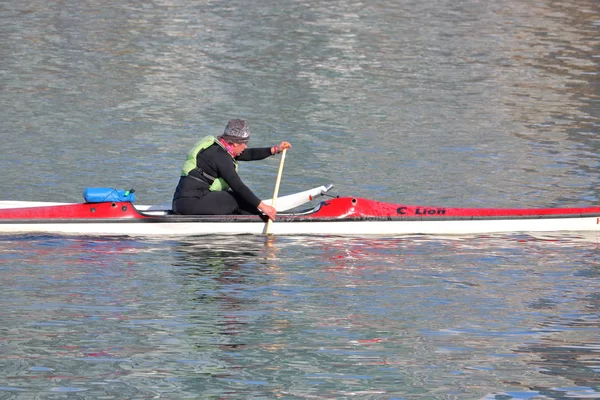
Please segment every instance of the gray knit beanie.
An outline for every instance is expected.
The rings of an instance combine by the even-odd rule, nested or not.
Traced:
[[[219,137],[229,142],[236,143],[247,143],[249,139],[249,130],[247,121],[239,119],[233,119],[228,122],[223,134]]]

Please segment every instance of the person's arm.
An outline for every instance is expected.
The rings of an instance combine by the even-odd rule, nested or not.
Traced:
[[[227,159],[229,167],[225,164],[221,170],[221,175],[225,180],[233,191],[237,193],[243,200],[255,207],[269,218],[274,221],[276,216],[276,210],[274,207],[267,205],[263,202],[244,184],[232,163]]]
[[[261,160],[270,156],[280,153],[285,149],[291,148],[291,143],[283,141],[278,145],[276,145],[269,148],[249,148],[245,149],[243,153],[237,157],[237,160],[242,161],[248,161]]]
[[[246,148],[236,159],[239,161],[250,161],[261,160],[266,158],[272,155],[271,148]]]
[[[236,170],[230,157],[223,152],[223,156],[218,158],[215,162],[218,176],[224,179],[232,190],[238,194],[241,198],[249,204],[257,208],[262,201],[244,184]]]

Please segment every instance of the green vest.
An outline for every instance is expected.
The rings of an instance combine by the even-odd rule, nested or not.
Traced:
[[[181,172],[181,176],[188,176],[191,171],[198,169],[197,162],[197,155],[201,152],[214,144],[218,145],[226,151],[232,158],[236,171],[238,170],[238,163],[222,144],[220,141],[213,136],[206,136],[197,142],[192,149],[188,152],[183,166]],[[223,178],[218,177],[210,184],[209,191],[217,191],[226,190],[230,187]]]

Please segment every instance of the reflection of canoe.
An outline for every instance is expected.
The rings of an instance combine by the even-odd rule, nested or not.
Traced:
[[[279,212],[276,221],[271,228],[274,235],[389,235],[420,234],[457,235],[487,233],[527,232],[559,232],[600,231],[600,207],[527,209],[459,208],[419,206],[386,203],[360,198],[331,198],[310,209],[299,212]],[[50,233],[92,235],[123,235],[146,236],[228,234],[260,234],[264,232],[265,220],[258,216],[186,216],[174,215],[166,210],[138,207],[129,202],[107,202],[65,204],[55,203],[10,203],[0,204],[0,233]],[[299,204],[311,201],[314,195],[306,196],[308,190]],[[320,187],[315,196],[325,192],[332,186]]]

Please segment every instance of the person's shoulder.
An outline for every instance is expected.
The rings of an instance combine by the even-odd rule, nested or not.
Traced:
[[[215,153],[219,153],[223,152],[224,154],[225,150],[216,142],[206,148],[206,151],[214,152]]]
[[[216,161],[222,162],[223,161],[227,161],[229,158],[227,151],[217,144],[216,144],[212,146],[211,146],[206,150],[208,155]]]

